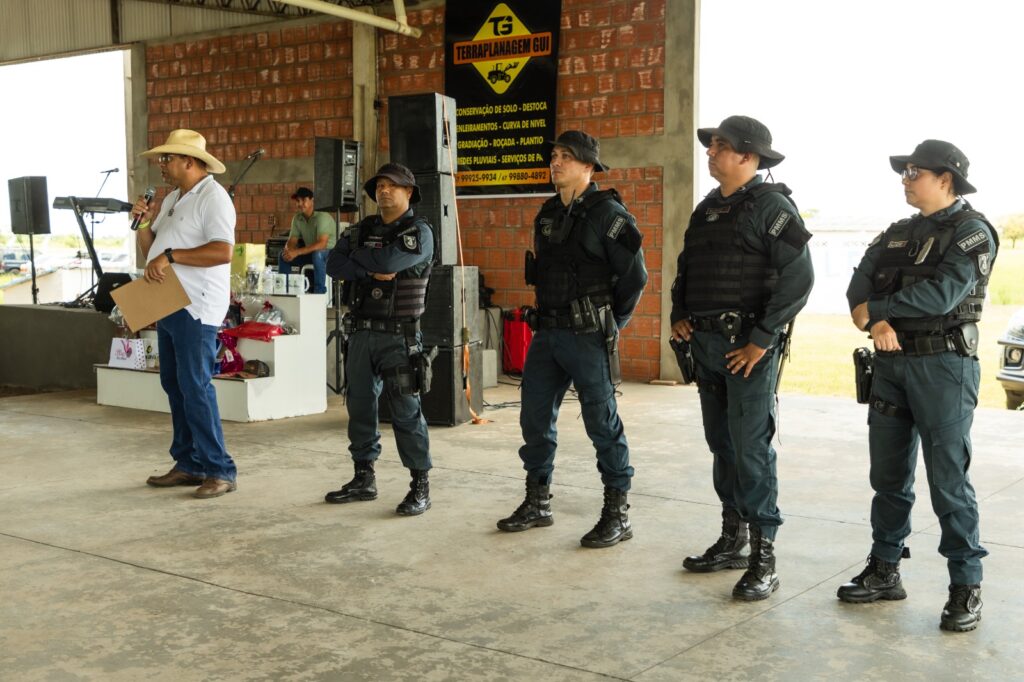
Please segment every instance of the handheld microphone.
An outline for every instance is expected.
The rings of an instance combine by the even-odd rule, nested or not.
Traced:
[[[99,172],[107,174],[113,173],[117,173],[121,170],[118,168],[114,168],[106,170],[102,171]]]
[[[156,191],[154,187],[151,186],[146,189],[144,196],[145,202],[148,207],[155,196]],[[140,214],[134,218],[130,226],[131,231],[137,231],[144,215]]]
[[[244,158],[248,160],[259,157],[265,153],[265,150],[261,147]]]

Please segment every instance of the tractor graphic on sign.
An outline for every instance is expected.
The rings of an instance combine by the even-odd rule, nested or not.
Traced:
[[[519,66],[519,62],[514,62],[509,64],[503,68],[501,62],[497,62],[492,70],[488,73],[487,77],[492,85],[497,83],[498,81],[511,82],[511,77],[508,72],[513,69]]]

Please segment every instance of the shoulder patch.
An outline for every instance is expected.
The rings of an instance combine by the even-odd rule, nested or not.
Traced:
[[[612,223],[606,235],[609,238],[613,240],[617,239],[623,228],[626,225],[627,221],[626,217],[619,215]]]
[[[985,276],[989,274],[991,269],[991,263],[990,254],[986,252],[982,252],[977,255],[978,268],[981,275]]]
[[[408,234],[402,236],[402,247],[407,251],[415,253],[419,253],[419,241],[416,234]]]
[[[792,214],[784,210],[780,210],[778,215],[772,224],[767,233],[773,237],[778,237],[783,231],[792,218]]]
[[[988,242],[988,236],[984,229],[979,229],[970,235],[958,241],[957,244],[962,251],[966,253]]]

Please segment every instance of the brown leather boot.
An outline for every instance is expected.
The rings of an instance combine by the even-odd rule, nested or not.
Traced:
[[[194,497],[201,499],[208,499],[218,497],[237,489],[237,485],[235,481],[212,478],[206,478],[193,494]]]
[[[176,468],[172,468],[169,472],[161,476],[151,476],[146,480],[146,484],[154,487],[171,487],[183,485],[196,486],[201,485],[204,481],[204,477],[194,475],[181,471]]]

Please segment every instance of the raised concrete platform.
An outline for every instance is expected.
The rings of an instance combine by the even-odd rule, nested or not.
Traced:
[[[324,505],[322,495],[350,478],[343,405],[333,397],[326,414],[278,421],[224,425],[228,445],[240,468],[239,491],[213,501],[194,500],[188,488],[160,490],[145,487],[145,477],[168,469],[169,422],[166,415],[96,405],[92,391],[0,399],[0,668],[9,679],[600,680],[955,680],[1012,680],[1024,677],[1019,649],[1024,630],[1024,595],[1018,569],[1024,561],[1024,449],[1020,445],[1024,412],[978,411],[972,476],[981,501],[982,539],[987,548],[984,620],[976,632],[954,635],[937,629],[948,580],[921,468],[911,559],[903,564],[907,601],[857,606],[837,602],[836,587],[860,570],[870,544],[865,411],[848,400],[782,396],[779,501],[787,520],[777,541],[782,588],[765,603],[737,603],[728,596],[739,572],[695,576],[679,570],[683,555],[702,550],[717,534],[719,519],[694,389],[626,384],[620,402],[637,472],[631,499],[636,538],[608,550],[582,550],[577,541],[596,522],[602,490],[576,404],[563,406],[554,494],[555,526],[514,534],[498,533],[493,524],[522,500],[517,408],[486,411],[490,424],[431,429],[433,508],[420,518],[400,518],[393,513],[409,483],[386,427],[377,502]],[[492,404],[519,400],[515,388],[504,384],[486,394]]]

